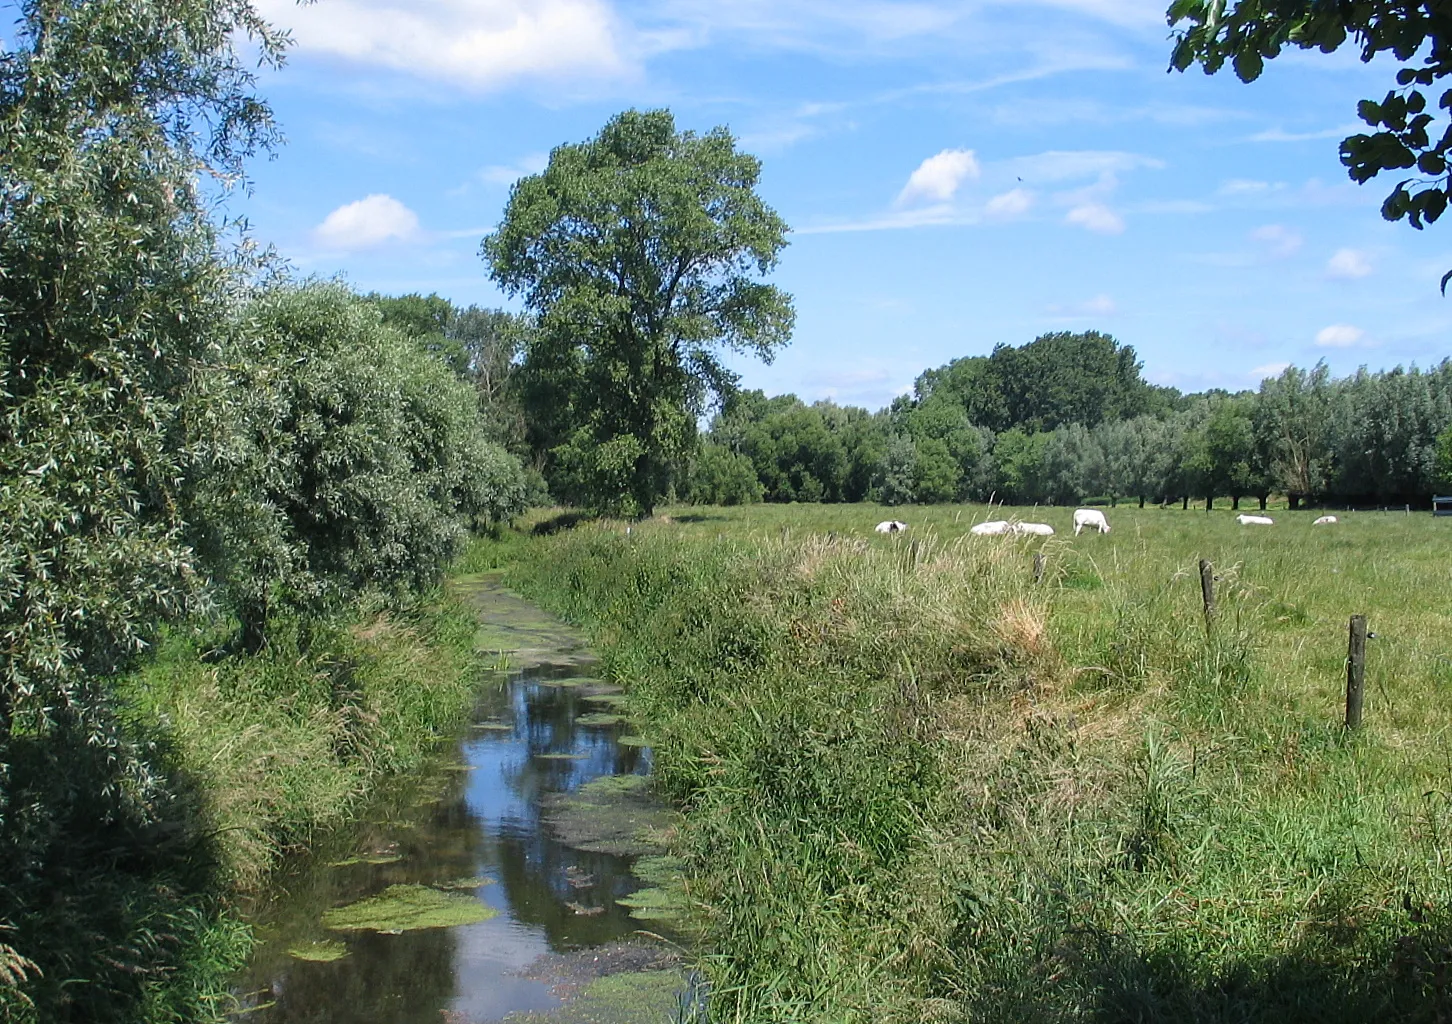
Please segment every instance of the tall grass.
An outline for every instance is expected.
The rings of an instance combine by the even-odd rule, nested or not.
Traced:
[[[282,855],[304,844],[315,832],[344,823],[380,777],[415,767],[466,712],[478,681],[472,649],[478,625],[470,610],[438,593],[401,612],[361,608],[353,619],[279,632],[270,648],[257,657],[224,653],[225,625],[168,634],[151,663],[115,685],[116,707],[135,757],[118,760],[111,752],[90,750],[63,732],[14,742],[6,779],[5,843],[30,855],[28,862],[0,865],[0,919],[14,926],[0,933],[0,1020],[36,1024],[71,1022],[191,1022],[215,1019],[227,1006],[226,984],[251,944],[232,907],[233,895],[259,886]]]
[[[680,840],[704,922],[716,1020],[1436,1020],[1448,1012],[1452,895],[1449,879],[1449,650],[1445,521],[1357,515],[1330,531],[1287,513],[1275,529],[1249,533],[1224,514],[1118,510],[1110,536],[1068,538],[1066,509],[1033,514],[1062,528],[1048,543],[964,537],[979,510],[911,510],[915,540],[872,537],[875,508],[800,506],[788,509],[673,510],[674,522],[588,526],[516,547],[515,583],[548,606],[590,627],[656,745],[659,778],[687,812]],[[1350,736],[1339,726],[1347,615],[1368,612],[1374,631],[1367,728]],[[1199,603],[1198,557],[1217,564],[1220,615],[1207,633]],[[1033,584],[1031,551],[1048,556],[1045,584]]]

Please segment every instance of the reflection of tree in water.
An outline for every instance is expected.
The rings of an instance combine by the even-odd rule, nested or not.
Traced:
[[[252,1003],[276,1000],[274,1008],[245,1018],[275,1024],[388,1021],[403,1024],[426,1020],[436,1024],[455,991],[453,963],[456,938],[451,930],[435,929],[394,936],[365,933],[333,934],[320,927],[323,911],[375,894],[395,883],[440,883],[476,874],[488,839],[465,799],[466,773],[455,773],[442,780],[431,778],[432,786],[401,786],[369,810],[374,820],[322,844],[315,855],[282,881],[283,893],[254,916],[260,931],[270,940],[257,951],[239,990],[259,993]],[[288,956],[287,949],[320,939],[346,937],[350,956],[334,963],[305,963]],[[398,855],[394,863],[332,866],[332,862],[361,854]]]
[[[526,819],[500,831],[496,853],[500,882],[515,918],[544,928],[551,947],[556,950],[609,942],[635,927],[626,910],[614,902],[641,885],[629,872],[631,858],[574,850],[549,837],[543,818],[543,797],[573,790],[602,775],[635,774],[649,763],[640,748],[618,746],[614,731],[577,727],[575,716],[591,709],[574,688],[542,686],[523,679],[514,687],[515,721],[523,724],[525,748],[518,760],[500,770],[503,780],[520,799]],[[539,754],[585,754],[579,760],[540,758]],[[576,887],[569,876],[593,879],[594,885]],[[587,909],[602,909],[602,914],[579,914],[568,903]]]
[[[641,884],[629,872],[630,858],[572,850],[537,833],[534,837],[501,839],[497,850],[499,878],[514,919],[544,928],[550,948],[557,951],[601,944],[617,939],[637,927],[625,909],[615,904],[615,899],[635,891]],[[576,889],[570,884],[568,870],[573,867],[578,870],[569,874],[593,878],[593,885]],[[571,902],[586,908],[604,908],[603,913],[582,916],[566,905]]]
[[[471,734],[465,746],[481,769],[399,783],[368,811],[369,822],[320,844],[316,854],[278,882],[276,899],[251,914],[267,942],[259,948],[238,988],[252,1007],[275,999],[276,1006],[238,1018],[252,1024],[437,1023],[457,993],[458,934],[452,929],[434,929],[398,935],[348,933],[349,956],[334,963],[305,963],[287,956],[288,948],[335,936],[320,927],[322,911],[372,895],[395,883],[438,884],[481,874],[496,876],[499,884],[480,893],[489,903],[506,905],[512,920],[541,929],[550,948],[558,951],[613,942],[635,929],[635,923],[615,900],[641,887],[629,870],[633,858],[573,850],[550,837],[543,820],[543,797],[572,790],[602,775],[645,773],[650,765],[647,751],[616,744],[618,729],[579,728],[575,716],[595,709],[573,688],[551,687],[516,678],[510,686],[485,687],[475,708],[478,719],[511,722],[515,731]],[[470,801],[471,785],[475,794],[512,795],[485,819]],[[358,854],[399,857],[394,863],[330,866]],[[538,758],[548,753],[586,755],[578,760]],[[589,669],[573,668],[560,674],[580,674]]]
[[[457,991],[453,960],[458,938],[451,929],[429,929],[397,935],[362,933],[350,937],[351,956],[335,963],[293,963],[273,978],[273,996],[277,1005],[267,1012],[266,1021],[303,1024],[437,1024]]]

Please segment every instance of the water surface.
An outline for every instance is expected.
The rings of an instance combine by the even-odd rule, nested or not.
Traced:
[[[560,1005],[559,978],[539,966],[541,958],[630,939],[640,926],[616,900],[644,886],[630,871],[636,857],[574,848],[562,841],[547,819],[552,803],[603,776],[649,774],[650,750],[617,742],[629,727],[600,718],[619,712],[617,690],[592,677],[594,663],[579,636],[485,580],[467,589],[481,613],[481,663],[504,662],[505,668],[485,670],[472,720],[455,745],[422,775],[389,787],[354,829],[332,837],[281,873],[273,889],[251,913],[261,943],[236,989],[242,1006],[235,1019],[260,1024],[461,1024],[498,1020],[515,1011],[548,1011]],[[400,884],[427,885],[482,902],[497,915],[477,923],[389,934],[370,931],[330,931],[322,925],[323,913]],[[345,955],[328,963],[300,959],[295,954],[330,948]]]

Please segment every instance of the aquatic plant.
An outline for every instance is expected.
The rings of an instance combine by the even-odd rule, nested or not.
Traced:
[[[344,906],[324,911],[322,925],[330,930],[347,931],[359,930],[393,934],[414,930],[472,924],[487,920],[497,915],[498,911],[472,896],[455,893],[416,884],[394,884],[378,894]]]

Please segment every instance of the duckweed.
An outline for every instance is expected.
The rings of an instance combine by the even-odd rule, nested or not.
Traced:
[[[349,952],[347,945],[341,941],[328,939],[315,941],[288,948],[288,955],[296,959],[309,962],[334,962],[347,956]]]
[[[321,918],[324,927],[338,931],[364,930],[394,935],[412,930],[473,924],[495,917],[498,912],[473,897],[413,884],[395,884],[376,895],[351,904],[326,911]]]

